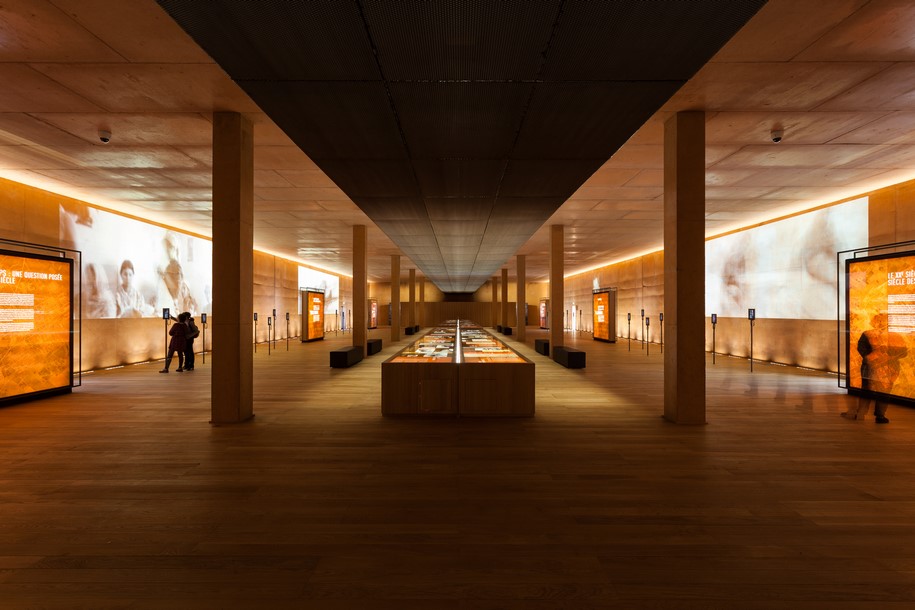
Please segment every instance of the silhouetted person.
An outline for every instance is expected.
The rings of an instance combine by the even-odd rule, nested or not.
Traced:
[[[907,352],[903,337],[897,333],[889,333],[887,314],[881,313],[873,316],[870,329],[862,333],[857,343],[857,351],[862,356],[861,373],[861,387],[862,391],[886,394],[891,394],[893,386],[900,373],[901,359],[906,356]],[[881,396],[862,396],[859,400],[856,410],[843,413],[843,417],[850,419],[864,419],[869,409],[869,402],[874,402],[874,413],[877,423],[885,424],[890,422],[886,417],[887,402]]]
[[[183,372],[184,359],[186,344],[187,327],[185,323],[187,313],[180,313],[177,319],[178,320],[170,329],[169,334],[171,337],[165,362],[164,369],[160,370],[160,373],[168,373],[172,358],[177,351],[178,357],[178,365],[177,372]]]

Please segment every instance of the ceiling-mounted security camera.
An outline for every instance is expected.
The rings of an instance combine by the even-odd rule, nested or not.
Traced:
[[[98,133],[99,140],[104,144],[110,143],[112,133],[108,130],[100,129]]]
[[[773,143],[778,143],[782,140],[784,133],[783,129],[773,129],[770,134]]]

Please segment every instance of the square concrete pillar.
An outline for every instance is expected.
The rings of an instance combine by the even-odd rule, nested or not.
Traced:
[[[367,231],[365,225],[353,225],[353,300],[351,325],[353,333],[353,346],[361,347],[365,356],[367,341],[367,316],[368,300],[367,265]]]
[[[674,115],[665,123],[664,164],[664,301],[666,350],[664,356],[664,417],[669,421],[682,424],[702,424],[706,423],[705,331],[705,114],[701,112],[682,112]]]
[[[391,305],[391,341],[395,342],[400,340],[401,317],[400,316],[400,255],[391,255]]]
[[[253,417],[253,182],[253,129],[250,121],[240,114],[216,112],[213,116],[213,308],[211,320],[213,355],[211,394],[211,424],[240,423]]]
[[[516,255],[516,304],[517,330],[516,337],[518,341],[524,342],[526,335],[526,316],[527,312],[526,295],[526,261],[524,255]]]
[[[555,348],[563,345],[564,295],[564,225],[550,225],[550,258],[549,279],[550,283],[549,290],[550,299],[549,306],[549,336],[551,353],[555,353]]]

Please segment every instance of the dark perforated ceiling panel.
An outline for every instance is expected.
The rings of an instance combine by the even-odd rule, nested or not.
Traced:
[[[174,19],[199,43],[287,134],[401,249],[444,292],[473,291],[491,277],[586,179],[597,169],[764,4],[766,0],[499,0],[334,0],[302,2],[283,0],[158,0]]]

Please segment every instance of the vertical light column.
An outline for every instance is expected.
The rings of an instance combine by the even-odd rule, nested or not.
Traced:
[[[391,309],[391,341],[395,342],[400,340],[400,330],[401,326],[400,311],[400,255],[391,255],[391,301],[390,305]]]
[[[211,319],[213,354],[211,397],[211,424],[225,424],[243,422],[253,417],[253,215],[253,130],[250,121],[238,113],[218,112],[213,114],[213,211],[212,220],[213,242],[213,314]]]
[[[503,328],[509,326],[508,307],[508,272],[507,268],[503,268],[501,274],[501,324]]]
[[[549,331],[550,353],[555,355],[555,348],[563,345],[564,295],[564,225],[550,225],[550,262],[549,277],[550,283],[549,292],[550,296],[549,309]]]
[[[498,279],[493,277],[492,282],[492,294],[491,298],[492,306],[492,321],[491,326],[494,327],[499,324],[498,288]]]
[[[416,271],[412,267],[409,271],[409,289],[408,296],[409,294],[408,317],[409,319],[408,326],[416,326],[415,298],[416,278]]]
[[[518,341],[524,342],[526,335],[526,316],[527,312],[526,295],[526,264],[525,255],[516,255],[516,285],[517,337]]]
[[[367,300],[368,296],[367,269],[367,230],[365,225],[353,225],[353,296],[351,328],[352,328],[353,346],[362,347],[364,357],[367,341]]]
[[[664,391],[664,417],[671,422],[686,424],[702,424],[706,423],[705,342],[705,258],[705,114],[701,112],[680,112],[669,118],[665,124],[664,149],[664,312],[665,316]]]

